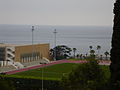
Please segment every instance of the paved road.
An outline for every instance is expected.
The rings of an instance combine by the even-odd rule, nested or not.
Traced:
[[[68,63],[86,63],[88,61],[82,60],[76,61],[64,60],[61,60],[57,61],[52,61],[51,63],[47,64],[43,64],[34,66],[21,69],[19,69],[11,71],[5,72],[7,74],[14,74],[19,72],[28,71],[28,70],[40,68],[53,65],[55,64]],[[110,65],[110,61],[106,61],[108,60],[104,61],[100,61],[99,64],[102,65]]]

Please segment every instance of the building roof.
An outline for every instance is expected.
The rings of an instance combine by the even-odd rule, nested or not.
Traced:
[[[0,43],[0,47],[13,47],[17,45],[9,44]]]
[[[19,46],[17,47],[22,46],[33,46],[29,44],[24,45],[20,45],[10,44],[0,43],[0,47],[15,47]],[[35,45],[45,45],[49,43],[44,43],[46,44],[32,44]]]
[[[32,46],[32,44],[26,44],[24,45],[16,45],[16,47],[18,47],[21,46],[19,47],[24,46]],[[42,44],[33,44],[34,46],[41,45],[49,45],[49,43],[46,43]]]

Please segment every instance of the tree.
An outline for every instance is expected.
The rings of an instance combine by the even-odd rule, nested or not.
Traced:
[[[72,52],[71,48],[67,47],[69,46],[61,45],[59,45],[50,50],[50,54],[52,58],[54,55],[54,51],[57,51],[56,52],[56,60],[64,59],[68,58],[71,54],[71,50]],[[56,49],[57,50],[55,50],[55,49]]]
[[[53,60],[54,50],[52,49],[50,49],[50,55],[52,60]]]
[[[115,4],[114,5],[114,11],[113,11],[115,15],[114,16],[114,22],[113,29],[112,42],[111,57],[111,63],[110,67],[111,75],[111,83],[112,85],[111,86],[112,90],[120,90],[120,0],[116,0]]]
[[[106,79],[104,71],[101,69],[97,62],[98,61],[92,60],[89,62],[84,64],[80,64],[77,68],[72,70],[72,71],[67,78],[67,75],[65,78],[65,75],[62,79],[62,85],[63,89],[61,90],[104,90],[103,87],[105,86],[103,86],[105,82],[105,78]]]
[[[90,50],[89,52],[92,52],[91,51],[93,47],[94,46],[89,46]],[[92,53],[90,53],[90,54],[91,54]]]
[[[108,60],[108,57],[107,57],[109,54],[109,52],[107,51],[104,53],[106,57],[106,60]]]
[[[103,60],[103,55],[100,55],[100,60]]]
[[[100,45],[97,45],[98,55],[99,58],[99,55],[101,47]]]
[[[82,61],[83,57],[83,54],[80,54],[80,58]]]
[[[90,50],[90,54],[93,55],[95,54],[95,50]]]
[[[76,55],[77,59],[81,56],[79,54]]]
[[[75,59],[75,54],[77,49],[75,48],[73,48],[74,57]]]
[[[90,50],[90,57],[94,59],[95,59],[95,50]]]
[[[89,47],[91,51],[93,47],[91,46],[89,46]]]

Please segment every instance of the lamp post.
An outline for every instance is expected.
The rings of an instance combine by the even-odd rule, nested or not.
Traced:
[[[54,33],[54,48],[55,46],[54,51],[54,61],[56,61],[56,35],[57,33],[56,28],[53,33]]]
[[[34,46],[33,48],[34,40],[34,26],[32,26],[32,60],[34,60],[33,54],[34,52]]]

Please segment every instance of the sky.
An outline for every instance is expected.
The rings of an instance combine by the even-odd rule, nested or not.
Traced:
[[[113,13],[112,9],[113,9],[114,0],[0,0],[0,24],[15,24],[40,25],[69,25],[90,26],[112,26],[113,16],[112,12]]]

